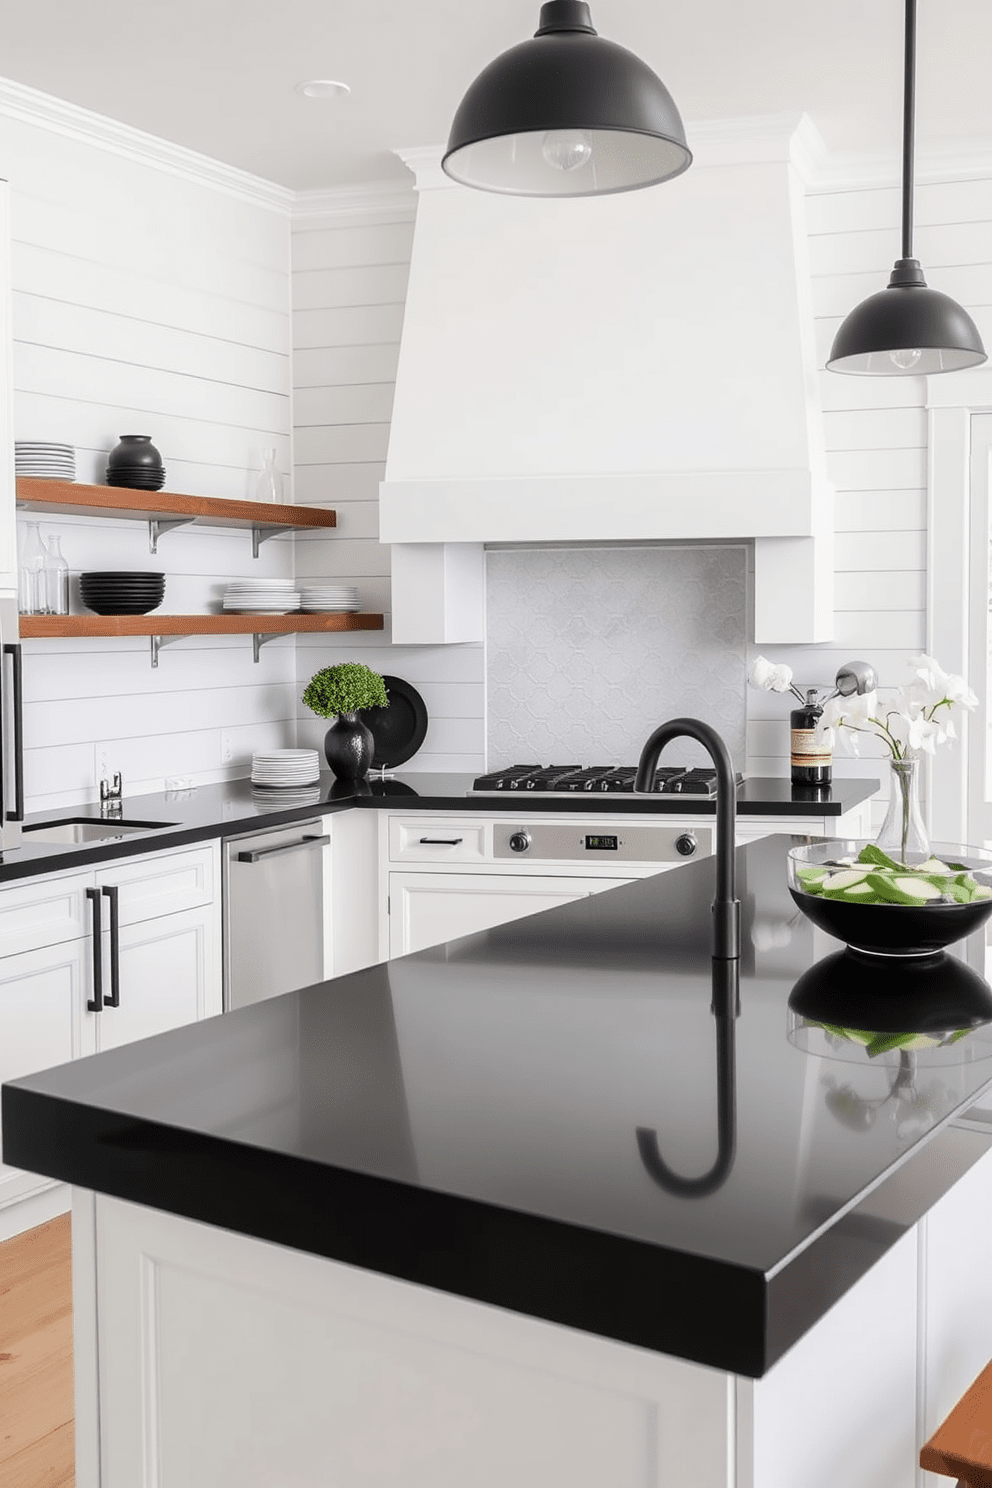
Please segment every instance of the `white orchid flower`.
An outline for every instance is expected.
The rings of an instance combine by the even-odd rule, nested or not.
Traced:
[[[930,754],[936,754],[936,744],[941,741],[939,736],[941,731],[938,725],[921,713],[908,720],[906,747],[913,750],[921,750]]]
[[[755,687],[778,692],[789,691],[792,685],[793,672],[791,668],[784,664],[775,665],[759,654],[755,659],[748,677],[749,683]]]
[[[926,693],[925,699],[921,699],[925,707],[949,703],[973,709],[978,705],[978,698],[960,675],[946,673],[932,656],[922,655],[911,660]]]

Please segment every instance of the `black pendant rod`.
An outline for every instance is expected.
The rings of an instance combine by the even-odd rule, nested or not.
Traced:
[[[905,11],[904,80],[902,188],[902,258],[913,258],[914,137],[916,22],[916,0],[906,0]]]

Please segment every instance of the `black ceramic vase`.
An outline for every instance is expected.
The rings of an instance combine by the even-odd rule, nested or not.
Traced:
[[[361,721],[356,711],[338,715],[325,735],[324,750],[329,767],[340,780],[351,781],[364,780],[373,761],[374,753],[374,740],[371,730]]]
[[[150,435],[122,435],[119,442],[109,454],[106,470],[106,477],[109,485],[140,489],[159,490],[165,483],[165,469],[160,453],[151,442]]]

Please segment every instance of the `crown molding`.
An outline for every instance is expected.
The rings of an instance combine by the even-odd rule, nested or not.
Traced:
[[[417,194],[412,179],[402,181],[370,182],[357,185],[299,191],[294,195],[291,212],[293,231],[317,230],[324,227],[342,227],[350,224],[381,225],[414,220],[416,214]]]
[[[840,191],[897,188],[901,186],[901,154],[897,152],[868,154],[829,152],[824,148],[816,161],[808,186],[809,194],[823,194]],[[917,148],[914,165],[914,185],[992,178],[992,138],[970,138],[946,142],[927,151]]]
[[[0,116],[30,124],[183,178],[195,181],[245,201],[285,213],[290,211],[294,198],[292,190],[131,126],[5,78],[0,78]]]

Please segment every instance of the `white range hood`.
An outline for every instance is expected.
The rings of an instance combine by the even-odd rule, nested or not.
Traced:
[[[380,539],[393,544],[393,638],[398,642],[467,641],[483,637],[483,551],[486,543],[755,540],[755,639],[758,643],[822,641],[832,637],[832,496],[825,474],[815,369],[804,209],[806,166],[819,142],[808,120],[764,118],[697,126],[689,131],[696,159],[686,175],[656,188],[616,196],[552,201],[490,195],[452,184],[439,169],[440,150],[399,153],[416,174],[419,200],[385,479],[380,488]]]

